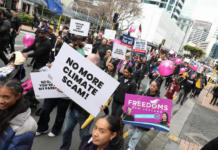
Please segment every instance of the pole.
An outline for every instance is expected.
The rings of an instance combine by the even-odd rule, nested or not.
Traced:
[[[102,20],[101,25],[99,31],[99,35],[103,24],[103,22],[105,20]]]
[[[165,37],[164,39],[162,42],[159,52],[160,53],[163,46],[163,42],[164,40],[165,42]]]
[[[43,7],[41,16],[43,16],[44,6]]]
[[[60,15],[59,20],[58,27],[56,33],[56,37],[58,35],[58,31],[60,26],[61,17]]]
[[[215,67],[212,75],[211,76],[209,81],[205,89],[207,89],[209,85],[213,80],[214,76],[215,77],[217,70],[216,71],[217,67]]]

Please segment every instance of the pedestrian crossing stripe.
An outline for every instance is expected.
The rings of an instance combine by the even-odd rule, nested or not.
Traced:
[[[125,139],[128,135],[128,131],[126,131],[123,135],[123,139]]]
[[[174,100],[179,96],[176,96],[172,99]]]

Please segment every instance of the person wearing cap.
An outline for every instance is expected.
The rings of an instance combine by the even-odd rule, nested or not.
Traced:
[[[35,61],[33,65],[33,69],[39,69],[44,66],[49,62],[49,56],[51,49],[51,43],[47,37],[48,31],[47,29],[43,28],[42,28],[39,33],[39,38],[36,38],[33,44],[25,49],[21,50],[21,53],[22,51],[24,57],[26,58],[30,57],[34,57],[35,59]],[[31,54],[26,54],[26,52],[32,51],[30,50],[34,50],[35,51]]]
[[[51,47],[50,55],[54,54],[55,53],[51,53],[52,51],[53,50],[54,50],[55,45],[56,41],[56,37],[54,33],[53,34],[54,28],[54,27],[50,25],[48,29],[49,34],[48,34],[47,38],[49,39],[51,43]],[[51,56],[51,58],[54,58],[54,56]]]
[[[47,20],[43,19],[41,21],[41,26],[36,30],[35,35],[36,33],[36,38],[39,37],[39,33],[42,28],[47,29],[48,29],[49,26],[47,24]]]
[[[62,36],[63,41],[69,44],[71,42],[67,34],[67,30],[65,29],[64,29],[61,36]]]

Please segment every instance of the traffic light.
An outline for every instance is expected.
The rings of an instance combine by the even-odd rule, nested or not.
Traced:
[[[113,19],[113,23],[117,23],[118,17],[119,17],[119,13],[115,13]]]
[[[164,45],[165,41],[165,37],[162,41],[162,45]]]
[[[116,23],[114,27],[114,30],[117,30],[119,26],[119,23]]]

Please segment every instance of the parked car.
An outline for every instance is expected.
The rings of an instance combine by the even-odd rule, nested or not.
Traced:
[[[206,74],[207,80],[209,81],[213,73],[214,72],[210,72]],[[216,74],[212,82],[213,83],[217,82],[218,76],[217,78],[217,74]]]

